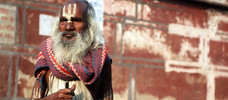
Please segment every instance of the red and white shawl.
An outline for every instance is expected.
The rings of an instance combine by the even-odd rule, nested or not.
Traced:
[[[63,80],[68,81],[79,79],[85,84],[92,84],[99,76],[102,70],[107,54],[105,46],[101,46],[96,49],[91,49],[85,57],[84,56],[83,63],[81,64],[73,64],[69,62],[61,65],[62,64],[58,63],[54,56],[51,46],[52,41],[51,38],[48,38],[48,39],[41,43],[41,50],[38,56],[35,68],[35,72],[34,74],[36,78],[38,78],[46,73],[46,69],[49,68],[53,75],[54,75],[58,78]]]

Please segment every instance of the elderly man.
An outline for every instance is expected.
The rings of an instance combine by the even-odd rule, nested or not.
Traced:
[[[95,20],[95,12],[92,6],[87,1],[81,0],[68,0],[64,5],[61,10],[59,22],[52,34],[51,37],[44,41],[41,45],[41,51],[38,56],[37,60],[34,74],[37,80],[36,80],[31,98],[33,99],[56,100],[61,99],[86,100],[99,99],[112,100],[113,97],[111,81],[111,65],[112,61],[106,52],[106,49],[104,45],[104,40],[100,33],[99,26]]]

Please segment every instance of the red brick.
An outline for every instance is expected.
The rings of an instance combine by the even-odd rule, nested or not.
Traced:
[[[117,56],[121,56],[122,55],[122,51],[123,47],[122,46],[122,40],[123,34],[122,30],[123,32],[122,25],[121,23],[117,23],[116,26],[116,54]]]
[[[17,94],[18,92],[17,96],[20,97],[26,98],[30,98],[32,90],[35,80],[35,78],[33,76],[35,66],[36,58],[37,57],[27,56],[20,56],[19,59],[18,77],[18,87]]]
[[[142,0],[143,3],[151,4],[162,7],[166,7],[167,8],[179,10],[189,11],[193,12],[191,11],[198,11],[200,9],[205,9],[205,6],[200,6],[193,3],[190,3],[187,1],[188,2],[179,0],[165,1],[149,0]]]
[[[192,11],[193,10],[187,11],[181,11],[177,9],[168,9],[164,7],[157,7],[148,5],[144,5],[143,8],[143,15],[142,15],[144,20],[152,21],[156,22],[167,23],[175,23],[182,24],[190,26],[199,27],[204,28],[205,26],[204,24],[207,20],[207,14],[206,12],[202,10]],[[140,16],[139,14],[138,16]]]
[[[228,78],[226,77],[218,77],[217,79],[216,77],[215,84],[215,99],[218,100],[227,100],[228,98],[228,94],[227,96],[228,92],[228,85],[227,87],[228,82]]]
[[[195,38],[187,37],[176,35],[167,35],[166,40],[167,45],[169,45],[171,49],[172,52],[178,55],[175,56],[177,57],[173,56],[172,59],[180,60],[184,60],[182,59],[183,57],[186,61],[188,59],[192,61],[198,61],[199,57],[201,53],[199,47],[200,43],[200,39],[199,38]],[[184,52],[184,49],[188,49],[186,50]]]
[[[37,10],[28,9],[27,12],[26,19],[27,17],[26,22],[26,33],[25,37],[26,35],[25,39],[26,39],[25,41],[27,45],[30,45],[39,46],[43,40],[47,39],[49,37],[45,36],[39,35],[39,15],[41,14],[45,14],[53,16],[57,16],[56,15],[55,13],[48,12]]]
[[[153,29],[151,29],[139,26],[140,27],[131,25],[126,25],[125,28],[123,36],[123,41],[124,49],[123,55],[129,57],[138,57],[146,59],[148,58],[153,59],[163,59],[161,52],[158,52],[163,50],[158,49],[160,50],[158,51],[155,47],[152,46],[157,45],[157,44],[152,43],[154,42],[152,36],[154,33],[153,34]],[[154,48],[157,50],[152,50]],[[158,41],[159,43],[159,40]],[[160,47],[160,44],[159,45]]]
[[[18,30],[17,39],[16,43],[18,44],[22,44],[22,40],[23,36],[22,33],[23,35],[23,24],[26,24],[22,22],[24,22],[23,17],[24,11],[23,13],[23,8],[18,7],[18,15],[19,13],[18,18],[18,26],[17,24]]]
[[[114,49],[114,44],[115,30],[116,28],[115,23],[111,22],[109,22],[105,21],[104,24],[103,34],[105,41],[105,45],[106,43],[107,50],[109,54],[113,55]]]
[[[56,3],[58,1],[54,0],[34,0],[37,1],[50,3]]]
[[[33,75],[33,73],[35,68],[36,58],[38,57],[28,56],[23,56],[23,55],[19,57],[19,70],[23,71],[23,73],[31,75]]]
[[[69,0],[57,0],[58,5],[59,4],[63,4],[62,5],[67,1]]]
[[[145,95],[156,98],[161,99],[168,97],[174,98],[176,100],[185,100],[187,97],[188,99],[189,100],[206,100],[206,91],[207,93],[206,86],[207,86],[206,81],[206,77],[203,76],[199,74],[178,73],[174,72],[165,72],[164,69],[156,69],[150,68],[138,67],[137,69],[137,73],[136,88],[138,93],[136,97],[141,99],[146,98]]]
[[[2,55],[1,53],[0,57],[0,61],[1,65],[0,70],[0,81],[1,79],[0,86],[1,90],[0,91],[0,97],[7,97],[8,85],[9,85],[8,81],[9,75],[10,61],[10,56],[8,55]]]
[[[142,19],[143,17],[142,18],[143,12],[143,5],[141,4],[137,4],[137,17],[138,19]]]
[[[212,63],[216,65],[219,65],[228,66],[228,61],[227,63],[228,59],[228,44],[227,42],[211,41],[210,42],[210,46],[209,50],[210,48],[209,56],[211,60]]]
[[[137,16],[135,15],[136,9],[136,5],[135,3],[131,1],[119,0],[104,0],[104,5],[105,3],[104,8],[104,13],[118,16],[131,17],[131,18]]]
[[[59,4],[63,4],[67,1],[69,0],[34,0],[36,1],[45,2],[46,3]]]
[[[227,29],[228,25],[228,22],[223,21],[225,22],[221,21],[222,22],[218,23],[218,30],[228,32],[228,27]],[[225,34],[228,35],[228,33]],[[228,20],[228,15],[227,18]]]
[[[113,64],[112,67],[112,81],[113,89],[114,93],[118,93],[120,94],[124,92],[128,89],[129,89],[129,77],[130,69],[127,67],[117,65]]]

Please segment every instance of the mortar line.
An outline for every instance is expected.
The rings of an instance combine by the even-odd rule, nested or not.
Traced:
[[[17,55],[16,63],[16,67],[15,71],[16,69],[15,73],[16,71],[15,78],[15,87],[14,92],[15,90],[14,94],[14,98],[17,98],[17,94],[18,90],[17,91],[18,85],[18,71],[19,67],[18,69],[19,65],[19,56]]]
[[[154,21],[150,20],[139,19],[127,18],[126,18],[126,20],[128,20],[138,22],[142,22],[151,24],[155,24],[163,26],[167,26],[166,27],[171,23],[159,22]]]
[[[168,28],[162,28],[150,26],[142,25],[130,23],[126,23],[126,25],[132,25],[140,27],[148,28],[160,30],[169,32],[168,31]]]
[[[152,6],[158,8],[170,10],[174,11],[183,12],[187,12],[185,10],[174,8],[169,7],[160,5],[158,4],[151,4],[143,3],[141,4]]]
[[[136,100],[137,94],[137,68],[139,67],[135,66],[135,75],[134,73],[135,77],[135,85],[134,90],[135,88],[134,93],[134,100]]]
[[[164,63],[165,63],[165,61],[160,59],[148,59],[144,58],[130,57],[125,57],[124,55],[123,59],[125,60],[129,59],[130,60],[138,60],[151,62]]]
[[[131,94],[132,95],[131,93],[132,89],[131,91],[132,83],[131,85],[132,77],[132,67],[130,67],[129,80],[129,84],[128,89],[129,87],[128,94],[128,100],[132,100]]]
[[[8,44],[0,43],[1,46],[12,47],[16,47],[14,46],[18,47],[22,47],[26,49],[30,48],[35,49],[40,49],[40,47],[38,46],[27,45],[23,46],[18,44],[14,45],[12,44]]]
[[[127,20],[134,20],[146,22],[155,24],[168,26],[169,23],[156,22],[148,20],[138,19],[126,17],[122,16],[118,16],[110,14],[104,13],[105,16],[108,16],[120,18]],[[104,20],[105,21],[115,22],[117,21]],[[142,15],[142,17],[143,17],[143,16]]]
[[[25,44],[26,36],[25,37],[26,31],[26,18],[27,20],[26,16],[27,12],[26,10],[27,10],[24,6],[23,8],[23,24],[22,37],[22,46],[26,45]]]
[[[124,31],[125,24],[125,20],[124,18],[122,24],[121,37],[121,49],[120,53],[121,51],[120,58],[120,63],[124,62],[123,61],[123,56],[124,48],[123,43],[124,45],[123,41]]]
[[[19,22],[19,18],[18,20],[19,16],[19,15],[18,11],[19,13],[18,6],[16,6],[16,17],[15,22],[16,20],[15,26],[16,28],[14,40],[14,45],[17,45],[18,43],[18,38],[17,40],[18,34],[19,25],[18,27]]]
[[[22,47],[26,49],[30,48],[35,49],[40,49],[40,47],[39,46],[25,45],[25,46],[17,44],[16,45],[12,44],[8,44],[0,43],[0,46],[13,47]]]
[[[16,55],[17,53],[16,52],[6,51],[0,50],[0,54],[5,54],[12,55]]]
[[[131,20],[136,21],[134,20],[145,22],[147,23],[160,25],[164,26],[168,28],[168,22],[167,24],[165,23],[156,22],[147,20],[139,19],[135,19],[123,17],[123,18],[127,19],[125,20],[129,20],[133,21]],[[144,27],[151,28],[160,29],[161,30],[168,31],[168,29],[164,28],[160,28],[151,26],[141,25],[130,23],[125,23],[128,25],[142,26]],[[114,22],[118,23],[118,21],[107,20],[103,20],[109,22],[113,22],[116,23]],[[117,17],[119,16],[114,16]],[[122,17],[118,17],[121,18],[122,18]]]
[[[4,54],[15,55],[19,55],[30,56],[37,57],[37,54],[32,54],[26,53],[12,52],[13,51],[0,50],[0,54]]]
[[[114,56],[117,56],[117,49],[116,51],[117,47],[117,43],[116,45],[117,39],[117,23],[115,21],[115,25],[114,36],[114,40],[111,42],[114,42],[114,46],[113,51]]]
[[[171,23],[165,23],[152,21],[150,20],[138,19],[136,20],[138,21],[147,22],[148,23],[162,25],[167,26],[169,26],[167,25]],[[135,19],[127,18],[127,20],[133,20]]]
[[[141,20],[143,20],[143,16],[144,12],[143,13],[144,9],[144,4],[142,4],[142,11],[141,9],[142,13],[141,16]],[[141,0],[141,2],[142,2],[142,1]]]
[[[135,64],[131,64],[121,63],[117,63],[113,62],[113,64],[123,66],[130,67],[134,66],[134,65],[143,67],[148,68],[154,68],[161,69],[165,69],[164,66],[159,66],[149,65],[145,65]]]
[[[11,87],[12,81],[11,83],[12,77],[12,66],[13,60],[12,59],[12,55],[10,55],[10,64],[9,73],[8,80],[8,84],[7,97],[10,98],[11,91]]]
[[[136,1],[135,6],[136,6],[135,17],[137,20],[138,16],[138,1]]]

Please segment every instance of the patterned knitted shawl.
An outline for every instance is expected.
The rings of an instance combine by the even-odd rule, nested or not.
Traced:
[[[81,64],[73,64],[69,62],[62,64],[58,63],[54,56],[51,46],[51,42],[52,42],[51,38],[50,38],[41,43],[41,50],[38,56],[35,68],[35,72],[34,75],[37,79],[46,73],[46,71],[45,69],[49,68],[53,75],[54,75],[58,78],[63,80],[68,81],[79,79],[85,84],[91,84],[98,78],[100,74],[105,61],[107,55],[106,51],[105,46],[100,46],[99,48],[95,49],[91,49],[85,57],[84,56],[83,63]]]

